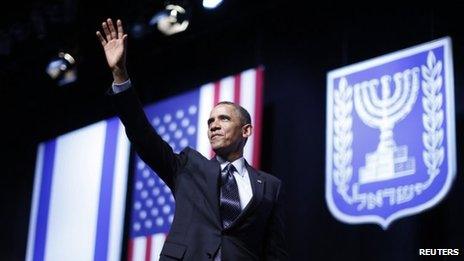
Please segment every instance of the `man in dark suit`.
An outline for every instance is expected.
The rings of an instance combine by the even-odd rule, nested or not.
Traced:
[[[172,225],[160,256],[160,260],[220,260],[224,261],[259,260],[287,260],[282,215],[281,181],[269,174],[254,169],[243,159],[243,149],[248,137],[253,133],[249,113],[240,106],[230,102],[222,102],[214,107],[208,120],[208,137],[216,157],[210,160],[205,158],[198,152],[188,147],[178,154],[174,153],[172,149],[154,130],[147,119],[130,81],[125,65],[125,58],[127,46],[127,36],[124,32],[120,19],[115,26],[113,20],[109,19],[102,24],[103,34],[97,31],[97,36],[103,47],[108,64],[112,72],[114,81],[109,93],[118,114],[126,129],[126,134],[140,156],[165,182],[172,190],[176,203],[176,211]]]

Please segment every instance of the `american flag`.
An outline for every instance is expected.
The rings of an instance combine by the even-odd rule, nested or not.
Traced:
[[[252,165],[257,167],[259,163],[259,152],[261,136],[263,69],[259,67],[255,69],[250,69],[233,76],[226,77],[213,83],[206,84],[195,90],[146,107],[145,112],[157,132],[173,149],[177,153],[188,146],[196,149],[206,157],[210,158],[214,156],[207,137],[207,120],[211,111],[215,104],[221,101],[231,101],[239,104],[249,111],[253,125],[253,134],[249,139],[244,150],[244,157]],[[128,252],[128,261],[140,261],[159,260],[159,256],[173,219],[175,211],[175,201],[167,185],[136,155],[135,174],[133,189],[132,201],[129,206],[131,210],[131,216]]]

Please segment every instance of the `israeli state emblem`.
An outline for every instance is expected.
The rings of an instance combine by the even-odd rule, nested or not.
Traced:
[[[396,219],[421,212],[435,205],[446,196],[450,188],[456,172],[456,157],[453,70],[451,47],[451,39],[448,37],[328,72],[327,81],[326,188],[326,200],[331,213],[340,221],[352,224],[365,223],[377,223],[385,229]]]

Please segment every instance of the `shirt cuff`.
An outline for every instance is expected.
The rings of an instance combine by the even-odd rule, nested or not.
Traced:
[[[112,90],[114,94],[117,94],[122,92],[130,88],[131,87],[131,83],[130,79],[129,79],[124,82],[119,84],[117,84],[113,82],[112,86]]]

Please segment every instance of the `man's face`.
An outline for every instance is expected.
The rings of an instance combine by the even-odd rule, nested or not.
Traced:
[[[232,105],[220,104],[213,108],[213,109],[208,120],[208,137],[213,150],[220,155],[225,155],[240,150],[240,146],[251,133],[251,125],[242,126],[239,114]]]

